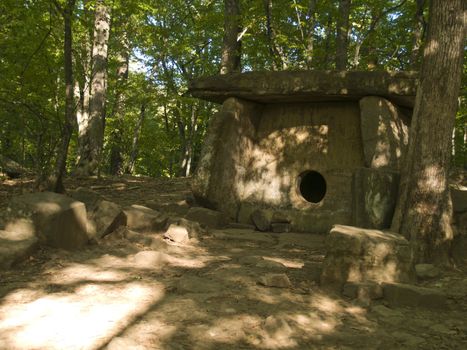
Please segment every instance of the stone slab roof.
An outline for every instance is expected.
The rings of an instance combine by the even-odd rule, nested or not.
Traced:
[[[189,85],[188,93],[197,98],[219,103],[230,97],[236,97],[261,103],[313,102],[346,101],[358,100],[363,97],[372,95],[384,97],[401,106],[408,107],[413,107],[418,81],[418,72],[358,71],[299,71],[261,72],[254,72],[236,73],[206,77],[193,80]]]

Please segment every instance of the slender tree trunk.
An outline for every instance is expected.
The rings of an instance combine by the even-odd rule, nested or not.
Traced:
[[[53,181],[52,188],[54,192],[64,193],[65,189],[63,183],[63,178],[66,172],[66,165],[70,140],[73,132],[73,127],[75,119],[74,110],[74,94],[72,56],[72,19],[75,2],[75,0],[68,0],[63,10],[64,26],[64,61],[65,83],[65,119],[62,132],[62,142],[59,151],[56,165],[55,174]]]
[[[311,69],[313,64],[314,36],[316,9],[317,0],[310,0],[309,3],[307,16],[308,18],[308,23],[307,27],[308,27],[306,39],[305,54],[305,58],[307,69]]]
[[[449,251],[453,236],[451,225],[452,212],[448,184],[448,172],[451,149],[451,136],[458,104],[457,100],[460,89],[467,19],[467,11],[464,0],[432,0],[430,7],[430,17],[426,45],[424,49],[420,83],[417,94],[411,126],[407,159],[406,163],[402,170],[399,198],[392,224],[392,229],[408,237],[413,245],[416,262],[435,262],[448,263]]]
[[[122,133],[124,127],[123,114],[122,112],[124,99],[124,87],[128,79],[129,73],[129,44],[125,37],[124,39],[125,45],[119,57],[119,66],[117,72],[117,80],[115,101],[111,112],[109,116],[111,118],[115,118],[115,128],[111,135],[110,168],[110,173],[113,175],[120,175],[124,172],[123,165],[123,159],[121,146],[123,142]]]
[[[413,32],[413,41],[411,53],[411,68],[417,68],[419,59],[421,44],[422,46],[422,41],[425,28],[425,24],[424,13],[423,15],[426,0],[416,0],[416,11],[414,20],[415,24]]]
[[[337,70],[345,70],[347,66],[348,54],[348,42],[349,24],[349,20],[351,4],[351,0],[340,0],[339,3],[337,23],[336,42],[336,59],[335,64]]]
[[[140,116],[135,127],[132,145],[132,149],[131,150],[129,163],[127,169],[127,173],[129,174],[133,174],[135,169],[136,160],[139,152],[139,140],[141,133],[145,117],[146,109],[146,105],[144,102],[141,106],[140,112]]]
[[[269,50],[272,62],[272,69],[276,71],[280,69],[284,70],[287,69],[287,64],[285,56],[283,52],[277,44],[276,39],[276,32],[273,25],[272,20],[272,0],[264,0],[264,6],[266,17],[266,24],[267,34],[269,45]]]
[[[224,0],[224,34],[221,58],[221,63],[220,74],[226,74],[234,72],[239,72],[241,69],[241,41],[238,37],[241,32],[241,16],[239,0]]]
[[[94,175],[98,172],[101,160],[103,144],[105,117],[105,109],[107,82],[107,69],[108,43],[110,31],[110,8],[105,0],[97,0],[96,6],[93,45],[92,64],[91,94],[89,108],[89,122],[82,135],[82,147],[77,170],[77,174],[82,175]]]

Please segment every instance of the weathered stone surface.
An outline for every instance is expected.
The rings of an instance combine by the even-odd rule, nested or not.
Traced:
[[[461,264],[467,264],[467,236],[465,235],[459,235],[454,238],[452,245],[452,255],[456,263]]]
[[[4,231],[0,231],[0,269],[7,269],[11,267],[16,263],[26,259],[32,254],[37,246],[38,241],[37,237],[33,234],[29,233],[20,233]]]
[[[225,215],[221,212],[201,207],[191,207],[186,215],[186,219],[197,222],[206,227],[211,228],[220,228],[226,225],[226,221]]]
[[[255,230],[255,226],[253,225],[241,223],[232,222],[227,225],[226,228],[239,229],[251,230]]]
[[[381,285],[377,283],[371,282],[348,282],[343,286],[343,290],[342,294],[350,298],[358,300],[366,305],[370,304],[371,300],[381,299],[383,296],[383,289]]]
[[[330,232],[326,242],[327,250],[321,277],[321,284],[340,290],[346,282],[365,282],[369,281],[386,282],[411,281],[414,277],[411,252],[408,241],[400,235],[393,233],[340,225],[336,225]]]
[[[259,268],[270,269],[274,270],[274,269],[278,270],[276,269],[282,270],[280,269],[285,269],[286,267],[285,265],[279,262],[274,261],[265,259],[260,260],[262,261],[257,262],[255,266]]]
[[[383,96],[406,106],[412,107],[416,91],[418,73],[412,72],[395,72],[375,71],[371,72],[351,71],[334,72],[330,71],[284,71],[280,72],[258,72],[236,73],[225,75],[220,75],[194,80],[189,84],[189,93],[196,97],[216,102],[221,102],[230,97],[237,97],[260,102],[302,102],[325,101],[338,101],[357,100],[363,97],[371,95]]]
[[[399,179],[398,173],[386,170],[363,168],[359,168],[354,172],[353,189],[353,221],[355,226],[364,228],[385,229],[390,227],[394,211],[398,193]]]
[[[80,248],[88,242],[89,238],[87,231],[87,220],[86,209],[84,204],[64,195],[48,192],[35,193],[27,194],[16,197],[11,200],[4,215],[5,227],[6,231],[18,232],[17,228],[21,225],[22,233],[35,234],[40,240],[51,246],[70,250]]]
[[[368,96],[363,98],[359,101],[361,112],[361,128],[366,167],[377,169],[388,169],[396,171],[400,171],[401,165],[405,155],[408,142],[408,127],[401,113],[396,106],[384,98],[376,96]]]
[[[173,225],[182,227],[186,229],[190,238],[199,238],[203,236],[206,232],[206,230],[202,228],[200,224],[198,222],[189,220],[184,218],[181,218],[173,217],[168,219],[166,228],[169,228],[169,226]]]
[[[70,191],[69,195],[74,199],[85,204],[86,208],[88,212],[92,212],[98,202],[104,199],[102,195],[101,195],[97,192],[87,188],[81,187],[79,187],[74,190]]]
[[[453,207],[454,212],[460,213],[462,212],[466,212],[467,210],[467,188],[463,187],[458,187],[460,188],[450,188],[451,195]]]
[[[136,266],[140,268],[148,269],[155,268],[159,268],[167,263],[168,257],[166,254],[156,251],[142,251],[134,255],[133,259]]]
[[[447,296],[437,290],[401,283],[383,283],[383,290],[384,298],[391,307],[420,307],[438,309],[443,309],[447,307]]]
[[[127,224],[128,228],[132,230],[145,232],[148,231],[158,231],[163,230],[167,222],[167,217],[163,215],[157,211],[151,209],[140,205],[132,205],[132,206],[124,208],[124,212],[127,218]]]
[[[127,338],[121,337],[114,337],[109,343],[106,348],[106,350],[123,350],[121,349],[130,350],[146,350],[149,349],[145,346],[138,344],[135,340]]]
[[[418,264],[416,265],[415,266],[415,270],[417,278],[422,279],[429,279],[439,277],[441,273],[440,269],[435,266],[431,264]]]
[[[283,273],[279,274],[269,273],[264,275],[259,278],[259,282],[260,284],[268,287],[285,288],[290,288],[292,285],[287,275]]]
[[[178,243],[184,243],[188,242],[190,238],[189,235],[187,228],[178,225],[172,224],[168,227],[168,228],[166,232],[164,234],[164,238],[168,239],[173,242]]]
[[[290,232],[291,229],[291,225],[288,223],[273,223],[272,222],[271,227],[272,232],[277,233],[286,233]]]
[[[18,163],[4,156],[0,155],[0,170],[5,173],[8,177],[13,179],[21,176],[25,173],[25,169]]]
[[[96,204],[92,216],[92,220],[95,222],[96,232],[95,238],[101,238],[117,229],[120,226],[125,226],[127,222],[127,218],[121,207],[115,203],[105,200],[101,200]]]
[[[261,209],[256,209],[251,215],[251,219],[255,226],[259,231],[269,231],[271,227],[271,222],[273,213],[271,210]]]

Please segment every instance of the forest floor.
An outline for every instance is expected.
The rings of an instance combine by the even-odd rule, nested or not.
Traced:
[[[442,310],[427,308],[389,308],[383,300],[375,301],[368,307],[321,289],[308,266],[324,261],[324,236],[311,233],[287,233],[277,234],[235,229],[209,231],[185,245],[171,245],[162,240],[161,233],[146,233],[148,240],[134,242],[121,238],[108,239],[75,252],[43,248],[11,270],[0,273],[0,349],[10,350],[19,349],[242,349],[467,349],[467,267],[445,270],[440,277],[422,284],[439,289],[449,297],[448,307]],[[129,178],[68,180],[67,188],[99,186],[94,188],[106,198],[123,206],[134,204],[173,203],[184,200],[190,192],[187,180]],[[5,180],[0,183],[0,207],[4,207],[10,196],[30,191],[32,180]],[[257,281],[267,273],[286,273],[292,283],[291,288],[274,288],[261,285]],[[150,266],[135,259],[135,255],[145,250],[155,250],[164,253],[164,259]]]

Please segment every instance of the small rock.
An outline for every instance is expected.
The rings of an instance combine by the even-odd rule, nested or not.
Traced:
[[[164,265],[167,261],[168,256],[166,254],[155,251],[142,251],[134,255],[133,259],[136,266],[140,268],[146,268],[144,269],[154,268],[158,268]]]
[[[267,317],[264,323],[264,328],[269,334],[274,336],[276,338],[289,338],[293,332],[292,328],[290,326],[287,321],[283,318],[277,317],[271,315]]]
[[[254,265],[259,268],[274,269],[284,269],[287,267],[281,263],[275,261],[264,259],[260,261]]]
[[[290,281],[287,275],[283,273],[281,274],[267,274],[259,278],[259,283],[262,285],[269,287],[285,288],[289,288],[292,286]]]
[[[127,224],[128,228],[132,230],[145,232],[150,231],[158,231],[162,230],[165,226],[167,222],[167,217],[166,217],[157,211],[151,209],[140,205],[133,205],[124,209],[124,211],[127,217]]]
[[[127,218],[125,214],[122,210],[120,206],[115,203],[104,200],[100,200],[96,205],[92,215],[92,219],[95,223],[96,231],[96,238],[101,238],[117,229],[120,226],[125,226],[127,222]]]
[[[288,223],[272,223],[271,226],[272,232],[277,233],[286,233],[290,232],[290,224]]]
[[[209,228],[220,228],[225,226],[226,220],[224,214],[218,211],[213,210],[201,207],[191,207],[186,215],[186,219],[200,223],[200,224]]]
[[[251,219],[254,224],[259,231],[267,231],[270,229],[271,225],[272,215],[273,215],[271,211],[263,209],[258,209],[254,211],[253,211],[251,215]]]
[[[432,309],[443,309],[447,308],[447,297],[442,293],[433,289],[398,283],[383,283],[383,292],[384,298],[391,307],[403,307],[407,306],[412,307],[422,307]]]
[[[441,273],[440,269],[431,264],[416,264],[415,267],[416,274],[419,279],[429,279],[438,277]]]
[[[188,242],[190,238],[189,235],[188,231],[185,227],[172,224],[171,224],[167,230],[164,234],[164,238],[168,239],[176,243],[184,243]]]

